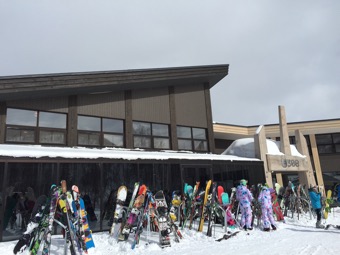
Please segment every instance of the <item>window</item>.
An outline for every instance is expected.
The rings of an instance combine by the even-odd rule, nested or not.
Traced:
[[[208,151],[208,144],[207,140],[206,129],[200,128],[191,127],[177,126],[177,127],[178,146],[179,150],[200,151],[202,152],[204,151]]]
[[[141,122],[133,121],[134,148],[158,149],[170,149],[170,143],[169,126],[165,124],[149,123],[145,122]]]
[[[41,144],[45,144],[66,145],[66,137],[67,115],[62,113],[56,113],[40,111],[7,108],[6,125],[6,142],[11,143],[20,143]]]
[[[123,120],[96,117],[86,116],[82,116],[78,115],[78,144],[85,146],[94,146],[117,147],[124,147],[124,124]]]
[[[319,134],[315,136],[318,149],[318,152],[321,154],[325,154],[340,153],[340,133],[334,133],[332,134]]]

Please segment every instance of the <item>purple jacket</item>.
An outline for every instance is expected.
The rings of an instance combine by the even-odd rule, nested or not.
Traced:
[[[240,206],[250,206],[253,199],[253,197],[251,193],[247,187],[242,185],[240,185],[237,187],[236,194],[236,199],[240,202]]]
[[[260,202],[261,206],[261,208],[272,208],[272,204],[270,190],[267,188],[263,188],[259,195],[258,200]]]

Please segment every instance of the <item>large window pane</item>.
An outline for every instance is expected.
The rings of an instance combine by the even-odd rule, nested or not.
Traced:
[[[53,131],[40,131],[39,141],[40,143],[57,144],[65,144],[65,135],[63,132]]]
[[[177,126],[177,137],[180,138],[192,138],[191,133],[191,128],[189,127],[185,127]]]
[[[332,138],[331,134],[318,134],[320,135],[316,135],[316,139],[317,145],[326,144],[332,144]]]
[[[193,141],[189,140],[178,139],[178,149],[181,150],[192,150],[192,142]]]
[[[318,151],[320,154],[325,153],[333,153],[333,145],[318,145],[320,146],[316,146],[318,147]]]
[[[206,151],[208,150],[207,141],[203,141],[195,140],[194,142],[194,146],[196,151]]]
[[[97,131],[101,131],[101,123],[100,118],[92,117],[82,116],[78,116],[78,130],[82,130]]]
[[[7,112],[6,124],[11,125],[17,125],[32,126],[36,126],[37,124],[37,112],[35,111],[27,110],[13,109],[9,108],[8,107]]]
[[[151,148],[151,138],[147,137],[134,136],[134,148]]]
[[[17,128],[7,127],[6,137],[6,141],[9,142],[19,142],[30,143],[34,143],[35,139],[35,134],[34,130],[21,129]]]
[[[152,135],[155,136],[169,137],[169,132],[168,125],[160,124],[152,124]]]
[[[99,134],[93,134],[83,133],[79,133],[78,136],[78,144],[81,145],[86,145],[99,146],[100,144],[100,139]]]
[[[340,133],[335,133],[337,134],[332,134],[333,138],[333,142],[336,144],[340,143]]]
[[[340,153],[340,144],[336,144],[335,146],[336,148],[336,152],[339,153]]]
[[[39,127],[57,128],[66,129],[66,114],[55,113],[45,112],[40,112],[39,115]]]
[[[123,126],[123,122],[122,120],[110,119],[103,118],[103,131],[106,132],[119,133],[123,133],[124,128]]]
[[[163,138],[154,138],[154,148],[161,149],[169,149],[170,147],[170,143],[169,139]]]
[[[192,129],[193,131],[193,138],[196,139],[206,139],[206,134],[205,129],[198,128],[194,128]]]
[[[104,146],[110,146],[123,147],[124,143],[123,141],[123,137],[122,135],[118,135],[104,134]]]
[[[150,123],[137,122],[133,122],[133,134],[138,135],[151,135],[151,127]]]

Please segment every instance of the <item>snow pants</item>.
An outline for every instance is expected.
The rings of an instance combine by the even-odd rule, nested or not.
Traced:
[[[261,218],[262,220],[263,228],[270,228],[271,225],[275,225],[275,221],[273,217],[273,212],[271,207],[268,208],[264,207],[262,209],[261,207],[262,214]]]
[[[241,216],[241,220],[240,224],[242,228],[245,226],[248,228],[251,228],[252,215],[252,211],[250,205],[251,204],[246,204],[248,205],[240,205]]]

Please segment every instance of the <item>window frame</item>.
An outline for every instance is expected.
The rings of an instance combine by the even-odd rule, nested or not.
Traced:
[[[65,146],[67,143],[67,125],[68,127],[67,118],[67,113],[40,110],[30,109],[26,109],[11,107],[7,107],[6,111],[5,132],[5,143],[10,144],[38,144],[42,145]],[[7,124],[8,110],[12,109],[22,111],[30,111],[36,115],[36,121],[35,126],[29,126],[17,124]],[[65,128],[43,127],[39,126],[40,114],[43,113],[47,113],[65,115]],[[33,131],[33,141],[20,141],[8,140],[9,130],[12,129],[19,130],[20,132],[29,131]],[[61,133],[63,136],[63,141],[56,143],[50,142],[42,143],[40,142],[41,136],[41,131],[45,131],[50,132],[52,131]]]
[[[170,128],[169,124],[159,123],[140,121],[134,120],[136,121],[133,121],[133,128],[132,132],[133,138],[133,147],[135,148],[139,148],[149,150],[171,150],[171,141]],[[149,125],[148,129],[150,130],[150,134],[140,134],[135,132],[134,124],[136,124],[139,123],[143,125]],[[159,134],[155,135],[154,133],[156,133],[154,127],[155,125],[164,126],[167,128],[167,135],[163,135]],[[136,140],[138,139],[146,139],[150,141],[150,146],[136,146]],[[156,141],[156,140],[163,139],[167,141],[168,145],[168,147],[156,147],[157,142]]]
[[[77,143],[79,146],[92,147],[109,147],[124,148],[125,146],[125,124],[123,119],[94,116],[85,115],[81,114],[77,114],[77,121],[78,123],[79,117],[98,118],[100,123],[99,131],[95,130],[83,129],[79,129],[79,127],[77,124]],[[104,131],[104,120],[110,120],[117,121],[121,122],[122,126],[121,131],[122,129],[122,133],[116,132]],[[121,137],[122,144],[121,146],[112,144],[113,145],[105,145],[105,135],[110,135],[117,136]],[[94,135],[98,136],[98,145],[89,143],[90,139],[89,138],[87,143],[80,143],[80,135],[85,135],[89,136]]]
[[[195,127],[191,127],[179,125],[177,125],[176,128],[177,135],[179,132],[178,128],[185,128],[185,129],[189,128],[190,130],[190,139],[189,137],[185,137],[177,136],[178,150],[183,151],[203,152],[209,152],[209,145],[207,133],[207,129],[205,128]],[[195,134],[195,130],[203,130],[204,132],[205,139],[195,137],[194,132]],[[191,146],[191,149],[188,149],[180,148],[180,142],[186,143],[190,142]],[[203,143],[206,148],[207,149],[200,150],[195,147],[195,144],[198,143]]]

